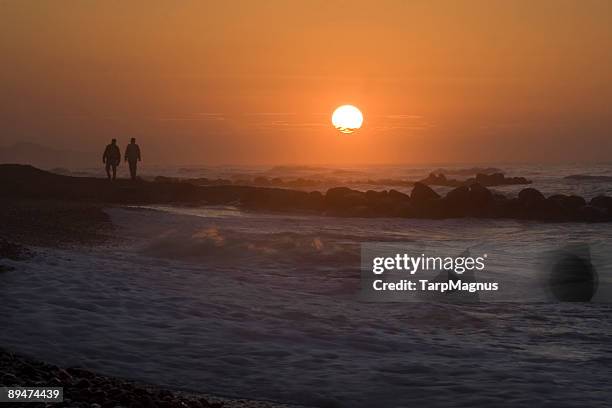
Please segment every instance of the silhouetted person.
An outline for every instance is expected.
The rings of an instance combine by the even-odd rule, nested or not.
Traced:
[[[135,180],[137,175],[137,162],[141,160],[141,155],[139,146],[134,142],[136,142],[135,138],[131,138],[131,142],[127,146],[125,152],[125,159],[129,164],[130,175],[132,180]]]
[[[103,162],[105,165],[107,176],[110,181],[111,177],[111,168],[112,170],[112,179],[115,180],[116,178],[116,171],[117,167],[120,163],[121,159],[121,155],[120,150],[116,143],[116,139],[112,139],[111,144],[107,145],[104,152],[103,157]]]

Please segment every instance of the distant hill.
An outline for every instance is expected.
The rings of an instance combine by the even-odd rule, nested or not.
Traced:
[[[22,142],[6,147],[0,147],[0,163],[30,164],[42,168],[48,169],[61,167],[66,168],[74,168],[93,167],[100,164],[102,159],[102,153],[84,152],[68,150],[56,149],[34,143]]]

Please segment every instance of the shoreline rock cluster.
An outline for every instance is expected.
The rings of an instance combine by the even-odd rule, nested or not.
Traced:
[[[555,195],[547,197],[534,188],[524,188],[516,197],[510,198],[492,191],[476,182],[456,187],[443,197],[424,183],[416,182],[410,195],[392,189],[388,191],[359,191],[344,187],[331,188],[326,193],[287,189],[232,185],[200,186],[185,183],[118,180],[112,183],[104,179],[61,176],[27,166],[15,165],[0,165],[0,180],[7,197],[35,199],[58,199],[106,204],[134,204],[235,205],[247,210],[301,212],[323,215],[351,217],[394,217],[439,219],[464,217],[524,219],[546,221],[572,221],[603,222],[612,221],[612,197],[602,196],[596,197],[588,202],[580,196]]]
[[[507,177],[502,173],[485,174],[481,173],[476,174],[475,177],[471,177],[465,180],[448,179],[443,173],[431,173],[428,177],[420,181],[421,183],[429,185],[451,187],[468,186],[477,183],[485,187],[489,187],[509,185],[522,185],[531,184],[532,182],[523,177]]]
[[[389,178],[381,179],[360,179],[341,181],[334,179],[307,179],[303,178],[285,179],[278,177],[271,178],[264,176],[259,176],[252,178],[227,179],[223,178],[212,179],[204,177],[188,178],[161,176],[156,176],[153,181],[163,183],[183,183],[201,186],[225,186],[229,185],[262,187],[304,189],[309,188],[319,188],[327,186],[376,186],[413,187],[416,181]],[[434,172],[420,182],[424,184],[436,186],[455,187],[477,183],[487,187],[510,185],[517,185],[530,184],[533,182],[523,177],[506,177],[502,172],[492,173],[479,173],[464,180],[448,179],[445,174]]]
[[[425,184],[416,183],[410,195],[393,190],[387,191],[371,191],[362,192],[344,187],[332,188],[324,195],[319,192],[306,193],[287,190],[257,190],[246,196],[242,202],[243,207],[259,210],[285,210],[289,208],[336,216],[355,217],[395,217],[436,219],[469,217],[478,218],[504,218],[549,221],[578,221],[597,222],[612,221],[612,198],[603,196],[595,197],[588,204],[584,198],[577,196],[555,195],[547,197],[537,190],[532,188],[523,189],[516,198],[509,198],[493,192],[477,183],[467,186],[460,186],[441,196]]]
[[[201,186],[209,186],[230,185],[243,186],[304,189],[309,188],[319,188],[327,186],[357,185],[382,186],[409,187],[414,185],[414,181],[398,179],[357,179],[342,181],[332,178],[301,178],[285,179],[278,177],[273,177],[259,176],[252,178],[240,178],[234,179],[218,178],[214,179],[205,177],[189,178],[158,176],[153,179],[157,182],[186,183]]]

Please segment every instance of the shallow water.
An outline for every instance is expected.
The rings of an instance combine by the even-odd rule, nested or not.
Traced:
[[[532,259],[551,242],[590,242],[596,247],[612,241],[612,231],[607,224],[553,224],[492,220],[451,220],[353,219],[244,213],[232,208],[206,208],[108,209],[118,229],[118,244],[102,248],[63,250],[41,249],[33,260],[14,263],[18,270],[0,275],[0,312],[4,318],[0,346],[59,364],[83,366],[105,373],[169,386],[231,396],[266,399],[317,406],[363,407],[440,406],[609,406],[612,396],[608,383],[612,370],[612,307],[604,303],[575,304],[489,303],[473,305],[410,303],[363,303],[359,297],[359,245],[367,241],[435,242],[458,247],[471,243],[482,243],[511,253],[518,259]],[[535,272],[527,267],[518,266],[495,273],[528,277]]]

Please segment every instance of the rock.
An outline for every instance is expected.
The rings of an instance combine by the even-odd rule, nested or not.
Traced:
[[[97,390],[91,393],[91,399],[96,400],[94,401],[99,401],[103,402],[106,401],[108,396],[107,393],[102,390]]]
[[[156,406],[155,402],[154,401],[151,396],[147,395],[145,395],[140,397],[140,402],[144,408],[155,408]]]
[[[90,387],[91,385],[90,381],[85,378],[81,378],[83,379],[78,380],[75,385],[78,389],[79,388],[85,389]]]
[[[366,197],[364,193],[345,187],[330,188],[325,195],[324,201],[326,208],[334,210],[341,210],[353,207],[362,206],[366,205]]]
[[[538,220],[555,220],[559,219],[560,215],[563,211],[559,203],[553,200],[547,200],[545,196],[538,190],[531,188],[526,188],[519,192],[516,214],[518,218]]]
[[[10,373],[7,373],[2,376],[2,384],[5,386],[19,385],[20,381],[15,375]]]
[[[545,200],[545,196],[539,191],[533,188],[525,188],[519,192],[518,197],[519,201],[528,204],[534,203]]]
[[[465,186],[460,186],[452,190],[447,193],[446,197],[451,203],[455,203],[459,204],[461,203],[465,203],[469,201],[470,191],[469,187]]]
[[[64,369],[59,369],[56,374],[56,375],[62,382],[67,383],[71,383],[73,380],[73,378],[71,374],[67,371]]]
[[[601,208],[590,205],[585,205],[578,210],[578,219],[581,221],[594,222],[603,221],[609,218],[607,215],[606,211]]]
[[[402,194],[398,192],[392,196],[386,191],[378,191],[368,190],[365,194],[367,204],[369,211],[369,216],[394,216],[397,212],[397,208],[407,201],[397,195]]]
[[[469,193],[470,199],[473,204],[477,206],[481,206],[489,204],[493,199],[493,195],[491,191],[485,187],[478,183],[474,183],[469,186]]]
[[[456,217],[464,216],[468,211],[470,203],[470,189],[466,186],[460,186],[448,192],[445,198],[446,209],[446,213],[451,217],[455,216]]]
[[[162,389],[158,391],[157,396],[159,399],[163,399],[172,398],[173,396],[173,395],[170,391]]]
[[[52,386],[63,386],[64,384],[60,379],[54,376],[49,380],[47,385]]]
[[[321,193],[309,193],[302,191],[274,188],[254,188],[247,192],[241,200],[241,204],[246,208],[259,210],[278,211],[321,210],[323,199]]]
[[[451,217],[474,216],[487,217],[492,215],[492,210],[490,206],[494,198],[491,191],[477,183],[467,186],[461,186],[449,192],[444,199],[446,210],[444,215]]]
[[[370,203],[375,203],[383,201],[388,201],[388,192],[386,191],[381,191],[369,190],[365,192],[365,197],[367,202]]]
[[[569,196],[561,194],[553,195],[548,198],[548,199],[556,202],[564,209],[571,213],[575,212],[580,208],[587,204],[586,203],[585,199],[579,196],[573,195]]]
[[[444,174],[439,174],[431,173],[425,178],[419,182],[427,185],[448,186],[456,186],[461,184],[461,182],[457,180],[448,180]]]
[[[414,208],[410,202],[403,202],[398,204],[398,205],[394,207],[394,216],[405,218],[412,218],[416,217]]]
[[[608,215],[612,215],[612,197],[609,197],[604,195],[600,195],[600,196],[595,197],[590,200],[590,205],[599,208],[607,210],[608,214]]]
[[[428,186],[420,182],[416,182],[411,193],[410,197],[412,201],[419,203],[425,202],[427,201],[439,199],[441,196]]]
[[[397,202],[408,201],[410,200],[410,196],[406,194],[393,189],[390,189],[388,193],[389,198]]]
[[[94,373],[88,370],[76,367],[71,367],[73,368],[68,368],[66,371],[71,375],[74,377],[91,378],[92,378],[96,375]]]
[[[531,182],[523,177],[514,177],[506,178],[504,174],[497,172],[498,173],[488,174],[478,173],[475,177],[471,177],[464,181],[446,178],[444,174],[431,173],[427,178],[420,181],[428,185],[435,185],[453,187],[464,185],[468,186],[472,184],[477,183],[483,186],[497,186],[508,185],[527,184],[531,184]]]
[[[545,201],[532,204],[530,210],[535,213],[529,218],[538,219],[549,221],[567,221],[576,217],[572,214],[576,212],[565,206],[563,200],[561,200],[550,197],[545,199]]]
[[[507,177],[502,173],[495,173],[493,174],[477,174],[474,181],[484,186],[497,186],[510,185],[531,184],[531,181],[523,177]]]

